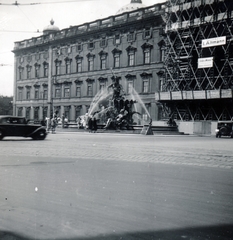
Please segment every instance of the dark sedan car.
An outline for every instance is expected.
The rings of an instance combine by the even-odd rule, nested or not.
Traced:
[[[0,140],[7,136],[27,137],[30,137],[35,140],[44,140],[47,134],[46,132],[46,128],[40,124],[30,124],[24,117],[6,116],[0,116]]]
[[[217,137],[221,138],[221,136],[231,136],[229,137],[233,138],[233,121],[219,121],[217,125],[217,129],[215,130],[216,132],[216,138],[219,138]]]

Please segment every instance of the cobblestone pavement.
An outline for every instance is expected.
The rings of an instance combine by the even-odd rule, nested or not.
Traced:
[[[188,165],[210,167],[229,169],[233,169],[233,140],[228,138],[217,139],[214,137],[180,136],[155,136],[133,135],[90,133],[64,133],[59,132],[56,134],[49,134],[45,141],[33,141],[29,139],[6,138],[0,142],[0,159],[3,156],[36,156],[45,157],[49,162],[49,157],[66,157],[82,159],[99,159],[138,162]]]

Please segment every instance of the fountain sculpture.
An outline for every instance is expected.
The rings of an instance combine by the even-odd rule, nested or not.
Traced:
[[[112,80],[113,82],[105,89],[98,92],[94,98],[86,115],[87,119],[93,118],[97,119],[98,125],[104,126],[104,129],[113,129],[117,130],[128,129],[134,129],[134,125],[140,125],[151,124],[151,120],[150,115],[148,111],[137,93],[133,87],[130,94],[126,96],[126,95],[122,86],[119,82],[119,77],[113,75]]]

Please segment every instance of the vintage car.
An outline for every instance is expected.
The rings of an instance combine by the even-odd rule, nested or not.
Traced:
[[[26,137],[30,137],[35,140],[44,140],[47,134],[46,132],[46,128],[40,124],[32,124],[23,117],[7,116],[0,116],[0,140],[1,140],[5,137],[9,136]]]
[[[233,121],[219,121],[217,124],[217,129],[215,130],[216,134],[216,138],[223,136],[231,136],[229,137],[233,138]]]

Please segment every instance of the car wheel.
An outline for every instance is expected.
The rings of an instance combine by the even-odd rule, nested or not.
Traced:
[[[33,140],[44,140],[46,136],[46,132],[44,131],[39,131],[33,138]]]
[[[4,134],[2,130],[0,128],[0,140],[2,140],[4,136]]]

